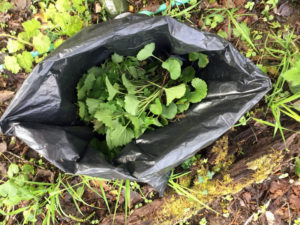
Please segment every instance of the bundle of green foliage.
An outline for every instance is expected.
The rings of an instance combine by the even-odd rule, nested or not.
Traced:
[[[201,53],[193,52],[188,55],[189,65],[184,67],[181,59],[171,56],[164,61],[153,54],[155,47],[155,43],[150,43],[140,50],[136,57],[130,56],[124,57],[115,53],[109,58],[99,67],[93,67],[82,77],[77,85],[77,90],[79,111],[79,115],[81,119],[88,123],[92,122],[94,126],[94,130],[100,134],[106,135],[106,144],[109,150],[115,150],[121,146],[128,144],[132,139],[140,137],[147,129],[153,129],[153,126],[161,127],[167,125],[169,121],[174,119],[177,114],[182,114],[189,108],[190,104],[199,102],[207,96],[207,85],[203,80],[195,76],[196,70],[206,67],[209,62],[207,55]]]

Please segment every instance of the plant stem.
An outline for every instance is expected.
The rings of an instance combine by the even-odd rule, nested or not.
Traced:
[[[34,47],[32,43],[25,41],[19,38],[8,34],[2,33],[0,33],[0,37],[6,37],[14,39],[24,44]]]
[[[151,56],[158,60],[162,63],[164,63],[164,61],[154,55]]]

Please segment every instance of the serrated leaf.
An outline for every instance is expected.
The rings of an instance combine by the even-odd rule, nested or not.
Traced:
[[[86,99],[86,103],[88,110],[88,111],[92,116],[95,113],[99,105],[102,101],[98,99],[88,98]]]
[[[114,53],[111,58],[113,59],[111,60],[115,63],[119,63],[123,62],[124,58],[123,56],[119,55],[116,53]]]
[[[152,43],[145,45],[144,48],[139,51],[137,55],[137,59],[140,61],[142,61],[150,57],[150,55],[151,57],[155,48],[155,43],[152,42]]]
[[[122,74],[122,82],[123,84],[126,88],[129,94],[133,94],[133,96],[136,92],[136,89],[135,85],[134,85],[127,79],[125,74]]]
[[[114,112],[115,112],[117,108],[116,107],[113,103],[108,102],[106,103],[100,103],[97,108],[97,110],[94,116],[98,121],[104,123],[107,127],[111,127],[112,125]]]
[[[191,66],[189,66],[185,68],[184,69],[182,73],[182,76],[181,77],[182,81],[186,83],[191,81],[195,76],[195,69]]]
[[[135,116],[136,114],[137,116],[138,111],[138,107],[140,102],[137,98],[136,96],[128,94],[128,95],[125,96],[125,107],[124,107],[126,111],[130,114]]]
[[[17,57],[17,61],[20,66],[25,70],[25,72],[29,73],[32,69],[32,65],[34,60],[30,52],[26,51],[23,51],[22,54],[18,54]]]
[[[169,106],[166,106],[162,105],[162,116],[167,119],[172,119],[176,116],[177,112],[177,108],[176,104],[172,102]]]
[[[19,169],[18,165],[14,164],[16,163],[11,163],[8,169],[7,173],[8,177],[12,178],[14,175],[19,173]]]
[[[108,101],[111,101],[114,97],[119,91],[111,84],[107,76],[105,80],[105,81],[107,89],[109,94]]]
[[[99,110],[95,113],[94,117],[100,122],[104,123],[107,127],[112,127],[113,117],[113,112],[111,110],[105,109],[103,110]]]
[[[136,116],[134,116],[130,114],[126,114],[126,117],[130,120],[134,127],[135,138],[138,138],[142,133],[141,129],[144,123],[143,120]]]
[[[32,20],[27,20],[26,22],[22,23],[22,25],[26,33],[29,37],[32,37],[38,35],[40,33],[39,29],[41,28],[41,24],[38,20],[34,19],[30,19]]]
[[[114,120],[112,128],[107,130],[106,137],[107,144],[109,148],[109,149],[113,149],[113,148],[125,145],[131,142],[134,137],[134,133],[132,129],[125,126],[122,126],[119,122],[115,121]]]
[[[20,50],[22,50],[26,47],[23,44],[15,40],[9,39],[7,44],[7,48],[9,53],[14,53]]]
[[[164,88],[164,90],[166,94],[167,101],[166,105],[168,106],[174,99],[178,99],[184,96],[184,95],[186,91],[186,86],[185,84],[181,84],[170,88]]]
[[[152,113],[156,115],[161,115],[162,111],[162,106],[161,102],[159,98],[156,98],[155,101],[155,103],[151,104],[149,108]]]
[[[181,67],[180,60],[172,57],[171,57],[162,63],[162,68],[163,68],[169,71],[171,79],[174,80],[178,79],[180,77],[181,73]]]
[[[79,111],[79,115],[82,120],[86,120],[85,119],[87,113],[86,106],[84,103],[85,102],[80,101],[78,101]]]
[[[34,46],[40,54],[43,53],[48,52],[50,48],[51,42],[48,36],[44,35],[40,33],[40,34],[34,37],[33,38],[33,44]]]
[[[6,56],[5,59],[5,68],[10,71],[14,73],[15,74],[16,74],[20,71],[21,67],[19,65],[17,61],[17,58],[14,56]]]

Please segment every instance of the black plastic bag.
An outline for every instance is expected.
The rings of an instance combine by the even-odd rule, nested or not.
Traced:
[[[147,183],[155,187],[162,195],[166,186],[170,170],[189,158],[201,149],[212,143],[234,125],[239,118],[259,101],[271,87],[270,80],[249,60],[243,56],[227,41],[214,34],[199,31],[168,17],[151,17],[136,15],[131,15],[124,18],[111,21],[86,28],[69,39],[53,52],[43,61],[35,67],[22,86],[1,118],[0,124],[3,135],[15,135],[63,171],[74,174],[82,174],[113,179],[129,179]],[[135,55],[142,47],[151,42],[156,42],[156,48],[174,55],[182,55],[192,52],[203,52],[209,56],[210,62],[201,75],[208,85],[208,97],[200,103],[192,105],[186,114],[186,118],[162,128],[158,128],[153,131],[148,131],[138,139],[126,146],[112,164],[108,163],[98,151],[88,147],[90,141],[93,136],[92,129],[86,126],[78,119],[76,103],[76,85],[82,75],[92,66],[99,65],[114,52],[123,55]]]

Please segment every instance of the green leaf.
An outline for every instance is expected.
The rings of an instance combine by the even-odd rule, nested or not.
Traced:
[[[84,102],[78,101],[79,111],[79,115],[82,120],[86,120],[87,111],[86,108],[86,104],[85,106]]]
[[[40,54],[43,53],[47,52],[49,51],[51,42],[48,36],[44,35],[40,33],[38,36],[33,37],[33,44],[34,46]]]
[[[208,65],[209,61],[208,56],[204,54],[200,53],[199,52],[198,63],[199,68],[204,68]]]
[[[143,120],[136,116],[134,116],[130,114],[129,114],[124,115],[130,120],[134,127],[135,138],[137,138],[142,134],[142,130],[141,129],[144,123]]]
[[[188,100],[189,99],[184,98],[182,99],[181,99],[178,101],[176,103],[178,111],[178,113],[181,113],[185,111],[189,108],[190,104]]]
[[[137,115],[138,111],[138,107],[140,102],[137,98],[136,96],[128,94],[128,95],[125,96],[125,110],[132,115]]]
[[[168,106],[173,100],[177,98],[178,99],[184,96],[184,95],[186,91],[186,86],[185,84],[181,84],[170,88],[164,88],[164,90],[166,94],[167,101],[166,105]]]
[[[295,94],[299,92],[300,92],[300,60],[295,63],[295,66],[294,66],[283,74],[281,75],[289,84],[290,90]]]
[[[207,89],[207,85],[206,85],[205,81],[199,78],[194,78],[191,83],[194,88],[197,89],[201,89],[199,90],[206,89]]]
[[[13,163],[11,163],[8,169],[7,174],[9,178],[12,178],[14,174],[18,174],[19,173],[19,169],[18,165],[17,165]]]
[[[15,40],[9,39],[7,44],[7,48],[9,53],[14,53],[20,50],[22,50],[26,47],[23,44]]]
[[[189,61],[194,61],[198,60],[199,56],[197,52],[192,52],[190,53],[189,54]]]
[[[171,79],[174,80],[178,79],[180,77],[181,73],[181,65],[180,60],[172,57],[171,57],[166,60],[166,61],[162,63],[162,67],[167,70],[169,71]]]
[[[177,112],[177,108],[176,104],[172,102],[169,106],[166,106],[162,105],[163,109],[162,112],[162,116],[166,118],[167,119],[172,119],[176,116]]]
[[[5,68],[10,71],[14,73],[15,74],[17,74],[20,70],[21,68],[17,62],[17,58],[14,56],[6,56],[5,59]]]
[[[145,117],[145,125],[147,128],[152,125],[159,126],[157,127],[162,127],[163,125],[159,122],[157,118],[149,117]]]
[[[161,102],[159,98],[156,98],[155,101],[155,103],[151,104],[150,107],[149,106],[151,112],[156,115],[160,115],[162,112],[162,106]]]
[[[142,61],[152,56],[153,52],[155,48],[155,44],[153,41],[152,43],[145,45],[144,48],[139,51],[137,55],[137,59],[140,61]]]
[[[22,171],[26,174],[29,175],[31,173],[33,176],[34,172],[34,167],[32,165],[28,164],[24,164],[22,167]]]
[[[25,72],[29,73],[32,69],[33,60],[34,60],[30,52],[26,51],[23,51],[22,54],[18,54],[17,57],[17,61],[20,66],[25,70]]]
[[[88,111],[91,115],[95,115],[94,114],[96,111],[99,105],[102,101],[100,100],[91,98],[87,98],[86,100],[86,104],[88,109]]]
[[[107,89],[109,94],[108,101],[111,101],[119,91],[114,87],[116,86],[112,86],[112,85],[109,80],[107,76],[105,80],[105,81]]]
[[[125,145],[131,142],[134,137],[134,133],[132,129],[125,126],[123,126],[117,121],[113,121],[113,125],[112,128],[107,130],[106,139],[109,149],[113,149],[113,148]]]
[[[189,61],[194,61],[198,60],[198,64],[199,68],[205,68],[209,62],[208,56],[202,53],[196,52],[191,52],[193,53],[189,53]]]
[[[0,12],[5,13],[9,10],[13,8],[13,6],[10,2],[2,1],[0,3]]]
[[[112,127],[113,117],[113,112],[110,110],[106,109],[104,110],[99,110],[95,113],[94,117],[100,122],[104,123],[107,127]]]
[[[21,32],[18,34],[18,38],[24,41],[25,41],[29,42],[30,38],[30,36],[25,32]]]
[[[41,24],[38,20],[34,19],[30,19],[32,20],[27,20],[26,22],[22,23],[22,25],[26,33],[29,37],[32,37],[38,35],[40,33],[39,29],[41,28]]]
[[[237,27],[233,29],[233,33],[235,37],[240,37],[241,39],[242,40],[247,41],[245,40],[250,39],[250,29],[245,22],[241,22],[243,23],[239,23]]]
[[[204,90],[197,89],[196,91],[190,93],[189,97],[189,101],[192,103],[196,103],[199,102],[205,98],[207,94],[206,90],[202,89]]]
[[[195,103],[199,102],[204,99],[207,95],[207,86],[206,82],[199,78],[194,78],[192,81],[192,86],[196,89],[195,91],[190,93],[189,96],[189,100],[191,103]]]
[[[191,81],[195,76],[195,69],[191,66],[189,66],[185,68],[184,69],[182,73],[182,76],[181,77],[182,81],[186,83]]]
[[[59,12],[64,12],[69,10],[71,6],[70,3],[70,1],[68,0],[57,0],[55,4],[55,6]]]
[[[119,63],[123,62],[124,58],[123,56],[119,55],[116,53],[114,53],[111,58],[113,59],[111,60],[115,63]]]
[[[61,39],[57,39],[53,44],[53,48],[55,49],[59,46],[64,42],[64,40],[60,38]]]
[[[136,89],[135,85],[134,85],[127,79],[125,74],[122,74],[122,80],[123,84],[126,88],[129,94],[134,94],[136,93]]]

